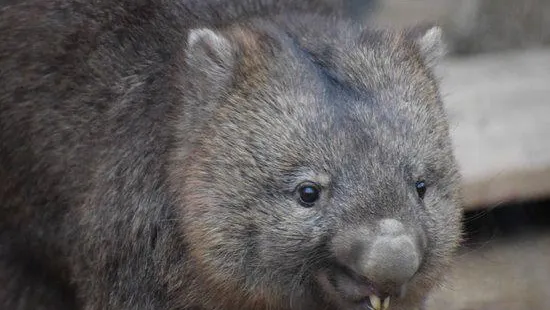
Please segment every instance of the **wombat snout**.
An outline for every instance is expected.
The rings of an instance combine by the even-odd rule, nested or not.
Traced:
[[[420,233],[407,227],[400,221],[393,219],[382,219],[373,225],[365,226],[344,230],[336,235],[333,242],[333,249],[336,260],[341,264],[340,274],[334,277],[339,280],[333,282],[337,287],[338,291],[350,293],[344,299],[362,300],[374,295],[383,298],[389,296],[398,296],[402,295],[407,284],[419,269],[423,255],[423,241]]]

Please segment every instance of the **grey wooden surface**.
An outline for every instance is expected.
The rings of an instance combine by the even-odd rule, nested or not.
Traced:
[[[550,195],[550,49],[537,49],[494,54],[494,53],[472,57],[448,59],[442,64],[439,74],[442,78],[442,89],[451,121],[452,131],[456,152],[464,178],[464,195],[467,209],[482,206],[496,206],[502,203],[518,200],[542,198]]]

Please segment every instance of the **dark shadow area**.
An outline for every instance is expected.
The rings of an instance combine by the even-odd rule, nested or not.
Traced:
[[[513,238],[521,235],[546,231],[550,231],[550,199],[545,200],[509,204],[490,209],[483,209],[475,211],[466,212],[464,216],[464,227],[465,233],[463,245],[467,248],[473,248],[496,239],[504,239]]]

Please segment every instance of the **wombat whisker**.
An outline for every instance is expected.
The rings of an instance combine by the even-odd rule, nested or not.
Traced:
[[[463,246],[461,249],[459,254],[455,255],[455,256],[460,258],[463,257],[472,253],[477,253],[475,252],[481,251],[486,248],[495,241],[496,236],[494,232],[488,239],[488,240],[476,242],[467,242],[467,246]]]
[[[304,278],[310,266],[316,265],[318,261],[320,261],[327,256],[321,254],[315,255],[308,255],[308,257],[304,258],[300,266],[300,269],[292,279],[291,284],[292,282],[292,287],[290,299],[290,308],[294,310],[293,303],[297,297],[293,296],[297,293],[298,289],[297,289],[304,280]]]

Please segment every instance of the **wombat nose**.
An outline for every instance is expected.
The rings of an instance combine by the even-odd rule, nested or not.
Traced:
[[[356,269],[361,274],[377,285],[384,287],[388,286],[393,287],[400,287],[411,279],[418,269],[420,264],[420,255],[418,249],[411,237],[404,235],[396,236],[380,236],[375,239],[366,253],[356,263]]]
[[[411,279],[418,269],[421,261],[421,255],[417,239],[414,233],[407,231],[402,223],[393,219],[384,219],[379,222],[378,230],[369,241],[370,245],[363,248],[364,250],[357,258],[355,269],[363,276],[367,278],[376,285],[382,287],[400,287]]]
[[[415,274],[419,268],[422,258],[418,235],[405,227],[401,222],[393,219],[385,219],[380,221],[375,229],[364,228],[347,233],[347,242],[342,242],[338,250],[339,261],[344,264],[361,278],[372,284],[377,292],[381,294],[398,294]]]

